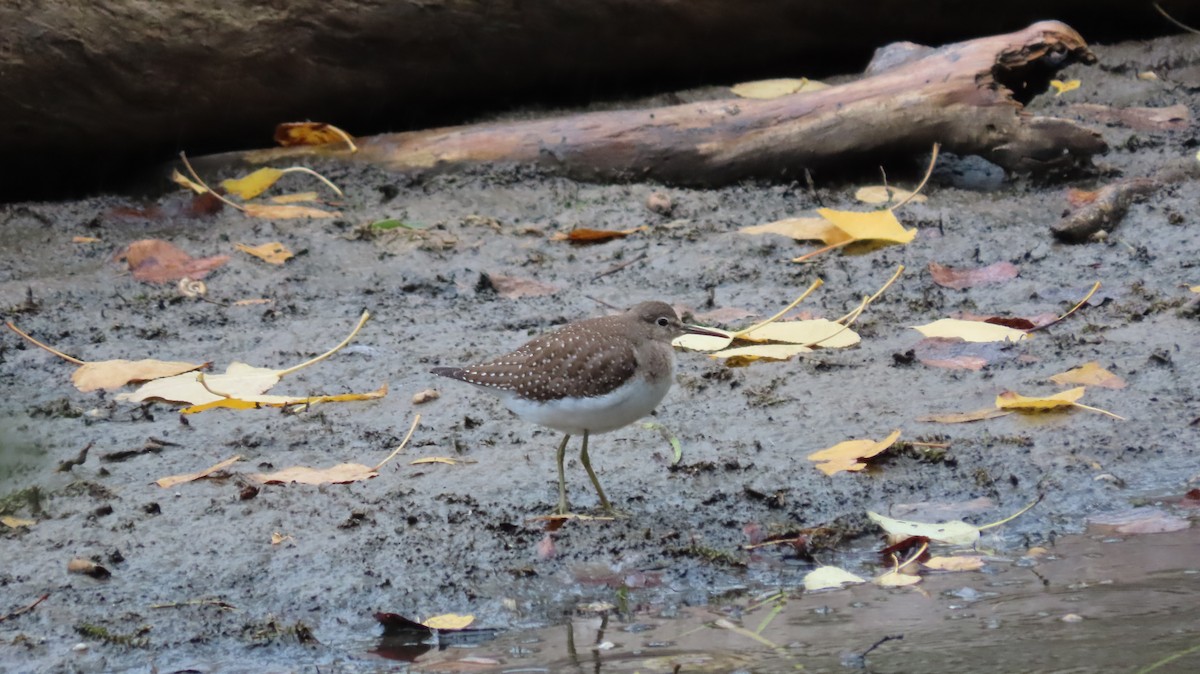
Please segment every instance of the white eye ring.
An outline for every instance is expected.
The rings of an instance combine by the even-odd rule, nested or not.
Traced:
[[[657,325],[663,327],[667,327],[669,324],[669,319],[665,317],[660,317],[656,321]]]

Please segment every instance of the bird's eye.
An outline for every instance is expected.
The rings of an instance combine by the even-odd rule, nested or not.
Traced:
[[[669,324],[669,319],[665,317],[660,317],[656,321],[657,325],[663,327],[667,327]]]

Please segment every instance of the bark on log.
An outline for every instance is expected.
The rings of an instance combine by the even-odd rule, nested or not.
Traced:
[[[402,173],[418,174],[453,171],[489,164],[526,164],[588,181],[652,180],[681,184],[717,185],[749,177],[795,179],[806,168],[877,161],[885,155],[927,152],[935,142],[960,155],[980,155],[1011,171],[1042,172],[1078,168],[1106,149],[1098,133],[1067,120],[1032,116],[1024,112],[1022,102],[1046,89],[1056,70],[1073,62],[1095,61],[1080,35],[1060,22],[1040,22],[1018,32],[948,45],[915,60],[848,84],[769,100],[730,99],[642,110],[596,112],[560,118],[456,127],[361,138],[356,154],[339,145],[261,150],[234,155],[249,164],[293,162],[301,158],[323,157],[378,165]],[[215,156],[208,161],[228,162],[232,156]]]

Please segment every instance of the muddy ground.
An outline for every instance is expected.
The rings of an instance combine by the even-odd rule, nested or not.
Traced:
[[[1067,209],[1066,187],[1094,188],[1122,176],[1141,177],[1196,153],[1196,130],[1146,131],[1115,124],[1102,129],[1111,147],[1095,175],[1047,183],[1005,177],[976,160],[943,157],[923,204],[908,205],[901,219],[920,230],[914,242],[851,257],[834,251],[803,265],[790,260],[815,246],[736,230],[823,207],[858,208],[853,190],[876,176],[798,184],[749,183],[706,191],[644,184],[588,185],[513,169],[413,182],[380,172],[318,167],[346,192],[340,219],[256,221],[229,210],[210,218],[132,218],[113,211],[141,203],[118,195],[70,202],[8,204],[1,213],[0,300],[7,320],[83,360],[143,357],[287,367],[335,345],[365,308],[374,316],[352,345],[328,361],[288,377],[273,392],[302,394],[370,391],[386,381],[391,393],[380,401],[322,405],[304,413],[216,410],[182,419],[170,404],[133,405],[71,387],[71,366],[7,333],[0,340],[0,480],[4,513],[37,520],[32,527],[1,530],[0,613],[49,597],[35,609],[0,623],[0,671],[262,670],[269,664],[365,672],[387,667],[359,647],[380,631],[371,614],[384,610],[418,618],[449,612],[474,614],[478,625],[510,630],[558,624],[587,601],[654,607],[703,604],[748,587],[795,587],[813,564],[789,548],[749,555],[746,525],[775,533],[822,526],[835,531],[817,557],[834,563],[855,536],[876,534],[865,510],[917,516],[940,502],[940,517],[995,521],[1046,493],[1038,507],[984,537],[988,549],[1015,552],[1082,530],[1089,515],[1124,508],[1148,494],[1179,494],[1199,476],[1198,319],[1180,312],[1199,280],[1198,182],[1180,182],[1135,207],[1103,243],[1059,245],[1047,229]],[[899,264],[908,271],[858,322],[859,347],[732,369],[699,353],[679,352],[677,384],[653,418],[682,442],[678,465],[660,431],[635,425],[594,439],[592,457],[610,498],[630,515],[614,522],[569,522],[551,538],[531,519],[554,505],[554,434],[523,423],[482,392],[428,374],[431,366],[471,363],[515,348],[531,336],[612,305],[660,298],[700,316],[721,308],[747,311],[735,328],[782,308],[817,277],[826,284],[801,310],[836,319],[885,282]],[[1081,102],[1120,106],[1188,105],[1193,121],[1200,111],[1193,89],[1177,81],[1138,79],[1136,73],[1200,68],[1200,37],[1096,48],[1101,64],[1068,70],[1081,89],[1034,100],[1033,111],[1047,114]],[[905,355],[921,338],[910,326],[962,313],[1028,316],[1066,311],[1097,280],[1104,286],[1090,306],[1032,339],[993,352],[981,372],[928,367]],[[1059,390],[1046,377],[1094,359],[1128,381],[1125,390],[1090,389],[1083,401],[1128,418],[1123,422],[1084,410],[956,425],[917,422],[920,415],[985,408],[1004,389],[1042,395]],[[133,280],[112,257],[126,243],[148,237],[166,238],[195,256],[230,254],[233,260],[207,278],[207,302]],[[423,418],[408,449],[372,480],[337,486],[267,486],[245,501],[238,474],[296,465],[374,464],[396,446],[418,412]],[[883,436],[899,427],[905,439],[948,444],[946,451],[902,447],[859,474],[821,475],[804,456],[847,438]],[[1002,284],[950,291],[931,282],[928,263],[975,267],[999,261],[1016,263],[1020,277]],[[481,281],[482,273],[532,278],[560,289],[542,297],[505,298]],[[549,237],[576,227],[623,229],[648,228],[618,241],[577,248]],[[198,470],[235,454],[245,459],[224,477],[160,489],[156,478]],[[299,254],[281,268],[232,250],[276,239]],[[567,484],[577,510],[596,506],[580,464],[571,460]],[[97,560],[113,573],[107,581],[66,573],[75,557]],[[426,229],[365,236],[363,225],[393,217]],[[924,160],[887,168],[890,181],[912,187]],[[145,446],[151,437],[171,444],[116,462],[101,456]],[[669,195],[675,210],[662,217],[644,206],[655,190]],[[91,442],[89,459],[66,473],[54,469]],[[443,397],[417,407],[410,397],[431,386]],[[435,455],[463,460],[459,465],[409,463]],[[301,177],[287,177],[285,189],[311,189]],[[270,298],[270,305],[232,306],[246,298]],[[869,574],[865,561],[841,561]]]

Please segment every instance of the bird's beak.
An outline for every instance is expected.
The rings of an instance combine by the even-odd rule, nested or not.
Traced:
[[[682,328],[685,333],[689,334],[713,337],[723,339],[727,339],[731,337],[729,334],[697,326],[687,324],[683,324]]]

